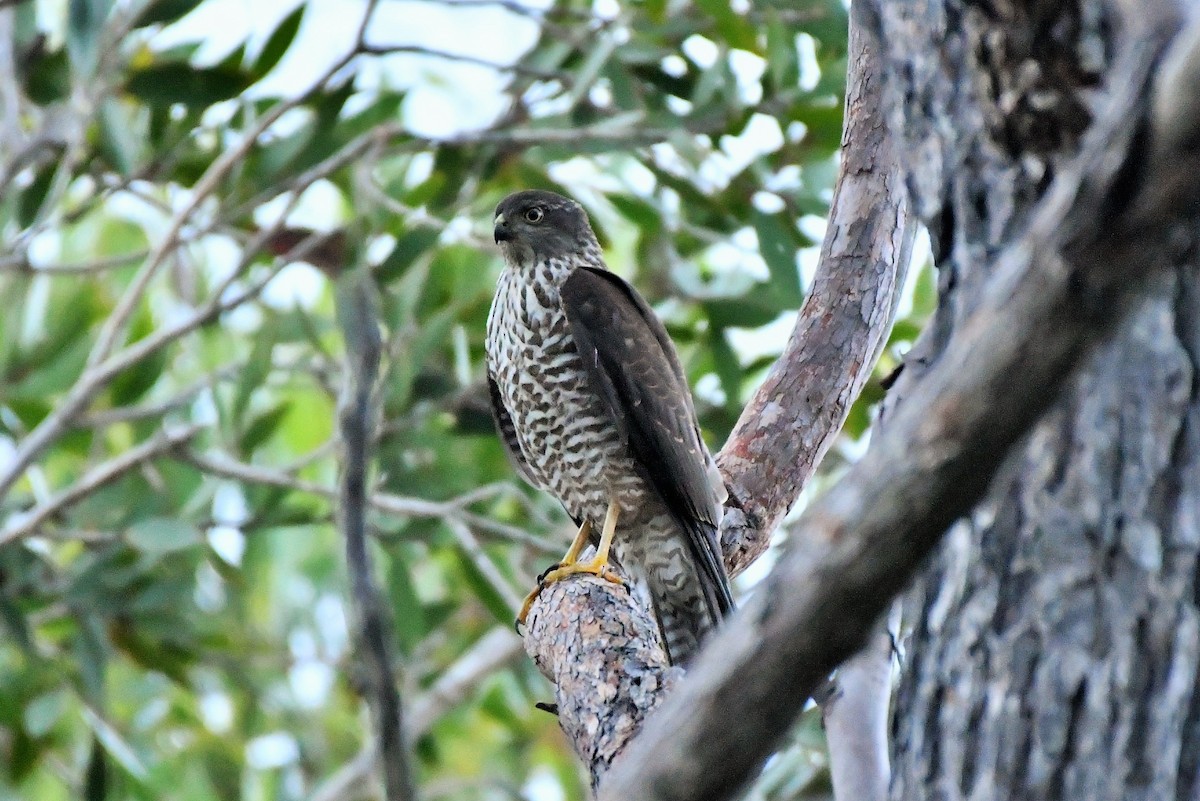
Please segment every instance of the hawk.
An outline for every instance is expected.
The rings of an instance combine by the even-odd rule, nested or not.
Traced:
[[[653,608],[669,658],[675,664],[686,664],[706,635],[734,607],[717,534],[727,491],[701,437],[686,379],[669,335],[644,299],[626,281],[608,271],[584,209],[571,199],[549,192],[532,190],[509,195],[496,209],[493,234],[506,262],[488,318],[486,344],[489,389],[498,431],[515,468],[533,485],[557,497],[580,530],[562,562],[545,575],[527,599],[518,621],[522,621],[533,599],[544,585],[581,571],[619,581],[608,564],[611,555]],[[579,557],[587,544],[596,546],[595,557],[584,562]]]

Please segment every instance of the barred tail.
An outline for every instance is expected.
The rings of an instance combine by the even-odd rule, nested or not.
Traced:
[[[710,633],[733,608],[729,584],[721,564],[694,553],[690,545],[700,535],[715,542],[715,531],[683,533],[674,524],[672,534],[656,543],[656,553],[650,555],[643,565],[645,584],[671,664],[686,665],[700,648]]]

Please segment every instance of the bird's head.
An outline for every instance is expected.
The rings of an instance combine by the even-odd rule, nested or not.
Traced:
[[[543,259],[588,253],[598,253],[598,246],[587,216],[582,207],[573,200],[551,192],[539,190],[526,190],[509,195],[496,208],[494,224],[494,237],[509,264],[516,267],[529,267]]]

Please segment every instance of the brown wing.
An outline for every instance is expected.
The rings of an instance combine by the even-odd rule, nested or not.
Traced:
[[[602,269],[578,268],[566,279],[561,290],[562,304],[593,390],[603,398],[640,471],[654,486],[686,534],[690,553],[704,580],[704,593],[715,620],[727,613],[733,605],[717,535],[722,500],[710,479],[707,452],[700,437],[691,396],[681,365],[666,330],[645,301],[622,278]]]
[[[530,474],[527,462],[520,449],[511,415],[505,406],[497,383],[489,372],[487,378],[492,415],[507,456],[514,469],[530,484],[535,484]]]

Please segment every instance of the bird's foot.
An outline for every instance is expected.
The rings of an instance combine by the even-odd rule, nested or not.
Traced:
[[[535,590],[534,595],[548,585],[565,579],[572,575],[581,574],[589,574],[594,575],[614,583],[623,585],[626,583],[613,569],[608,563],[607,558],[596,557],[585,562],[576,562],[558,565],[543,574],[539,582],[539,587]]]
[[[594,575],[616,584],[626,585],[625,580],[618,575],[608,563],[607,558],[596,557],[590,560],[556,564],[538,577],[538,584],[525,598],[515,623],[518,634],[525,622],[534,601],[543,590],[551,584],[577,574],[587,574]]]

